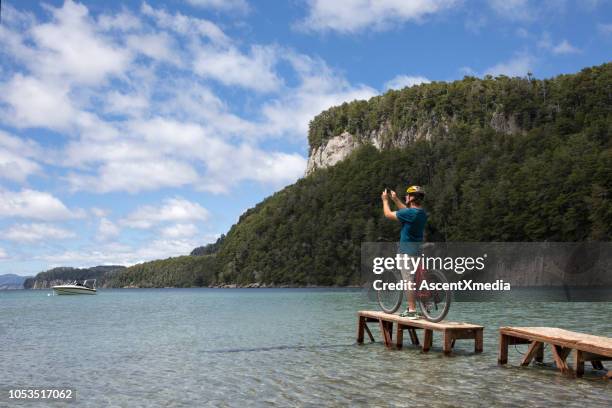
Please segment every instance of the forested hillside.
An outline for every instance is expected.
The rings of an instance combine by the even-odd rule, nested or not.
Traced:
[[[108,280],[125,268],[124,266],[112,265],[106,265],[88,268],[58,267],[39,273],[34,277],[30,277],[25,280],[23,284],[24,289],[36,289],[49,288],[54,285],[66,283],[76,280],[96,279],[97,286],[101,287],[106,285]]]
[[[346,130],[361,140],[385,123],[384,137],[390,142],[381,151],[366,143],[354,151],[347,159],[328,169],[321,169],[276,193],[242,215],[239,221],[215,247],[197,251],[206,255],[151,262],[129,268],[114,279],[119,285],[172,286],[195,286],[233,282],[243,284],[254,282],[303,285],[345,285],[358,283],[359,273],[360,245],[363,241],[397,240],[399,227],[381,216],[380,193],[387,186],[402,192],[408,184],[422,184],[427,191],[426,208],[430,215],[426,238],[431,241],[572,241],[612,239],[612,146],[610,140],[612,125],[612,64],[607,64],[543,81],[530,78],[469,78],[451,83],[434,83],[387,93],[367,101],[356,101],[324,112],[312,121],[309,136],[311,149]],[[422,121],[425,115],[428,121],[445,118],[444,131],[411,142],[401,149],[392,148],[394,138]],[[518,128],[511,132],[490,125],[495,113],[511,119]]]

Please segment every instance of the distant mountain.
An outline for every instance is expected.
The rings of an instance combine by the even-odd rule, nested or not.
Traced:
[[[125,266],[113,265],[106,265],[89,268],[57,267],[44,272],[40,272],[34,277],[30,277],[23,282],[24,289],[45,289],[53,286],[70,282],[75,280],[96,279],[98,287],[103,287],[112,276],[119,271],[125,269]]]
[[[23,289],[24,282],[28,277],[21,276],[13,274],[5,274],[0,276],[0,290],[4,290]]]

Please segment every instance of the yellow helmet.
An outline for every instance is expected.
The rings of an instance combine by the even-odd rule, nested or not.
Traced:
[[[421,186],[413,185],[409,187],[408,187],[406,191],[406,193],[411,194],[418,194],[425,195],[424,189]]]

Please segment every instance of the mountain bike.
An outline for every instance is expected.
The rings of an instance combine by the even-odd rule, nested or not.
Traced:
[[[448,283],[448,280],[442,272],[437,270],[426,270],[420,267],[415,273],[414,279],[415,285],[415,298],[417,305],[425,319],[431,322],[439,322],[445,318],[450,308],[452,292],[449,290],[437,289],[442,287],[440,284]],[[377,290],[377,298],[380,308],[387,313],[394,313],[401,307],[405,294],[404,290],[390,290],[387,285],[381,290]],[[396,270],[388,270],[381,275],[382,282],[393,283],[399,283],[402,279],[400,271]],[[422,281],[426,281],[428,287],[434,289],[420,289]]]

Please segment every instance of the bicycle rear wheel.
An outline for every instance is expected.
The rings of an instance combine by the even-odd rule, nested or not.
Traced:
[[[450,290],[435,289],[418,290],[416,294],[418,304],[422,314],[428,321],[435,322],[439,322],[445,318],[450,308],[452,293]],[[434,270],[425,272],[424,280],[428,282],[427,283],[429,287],[436,286],[439,284],[449,283],[446,277],[441,271]]]
[[[376,292],[378,303],[381,309],[386,313],[395,313],[401,306],[403,299],[403,290],[391,290],[385,287],[384,289],[378,290]],[[392,271],[385,271],[380,277],[383,283],[395,283],[400,282],[399,274]]]

